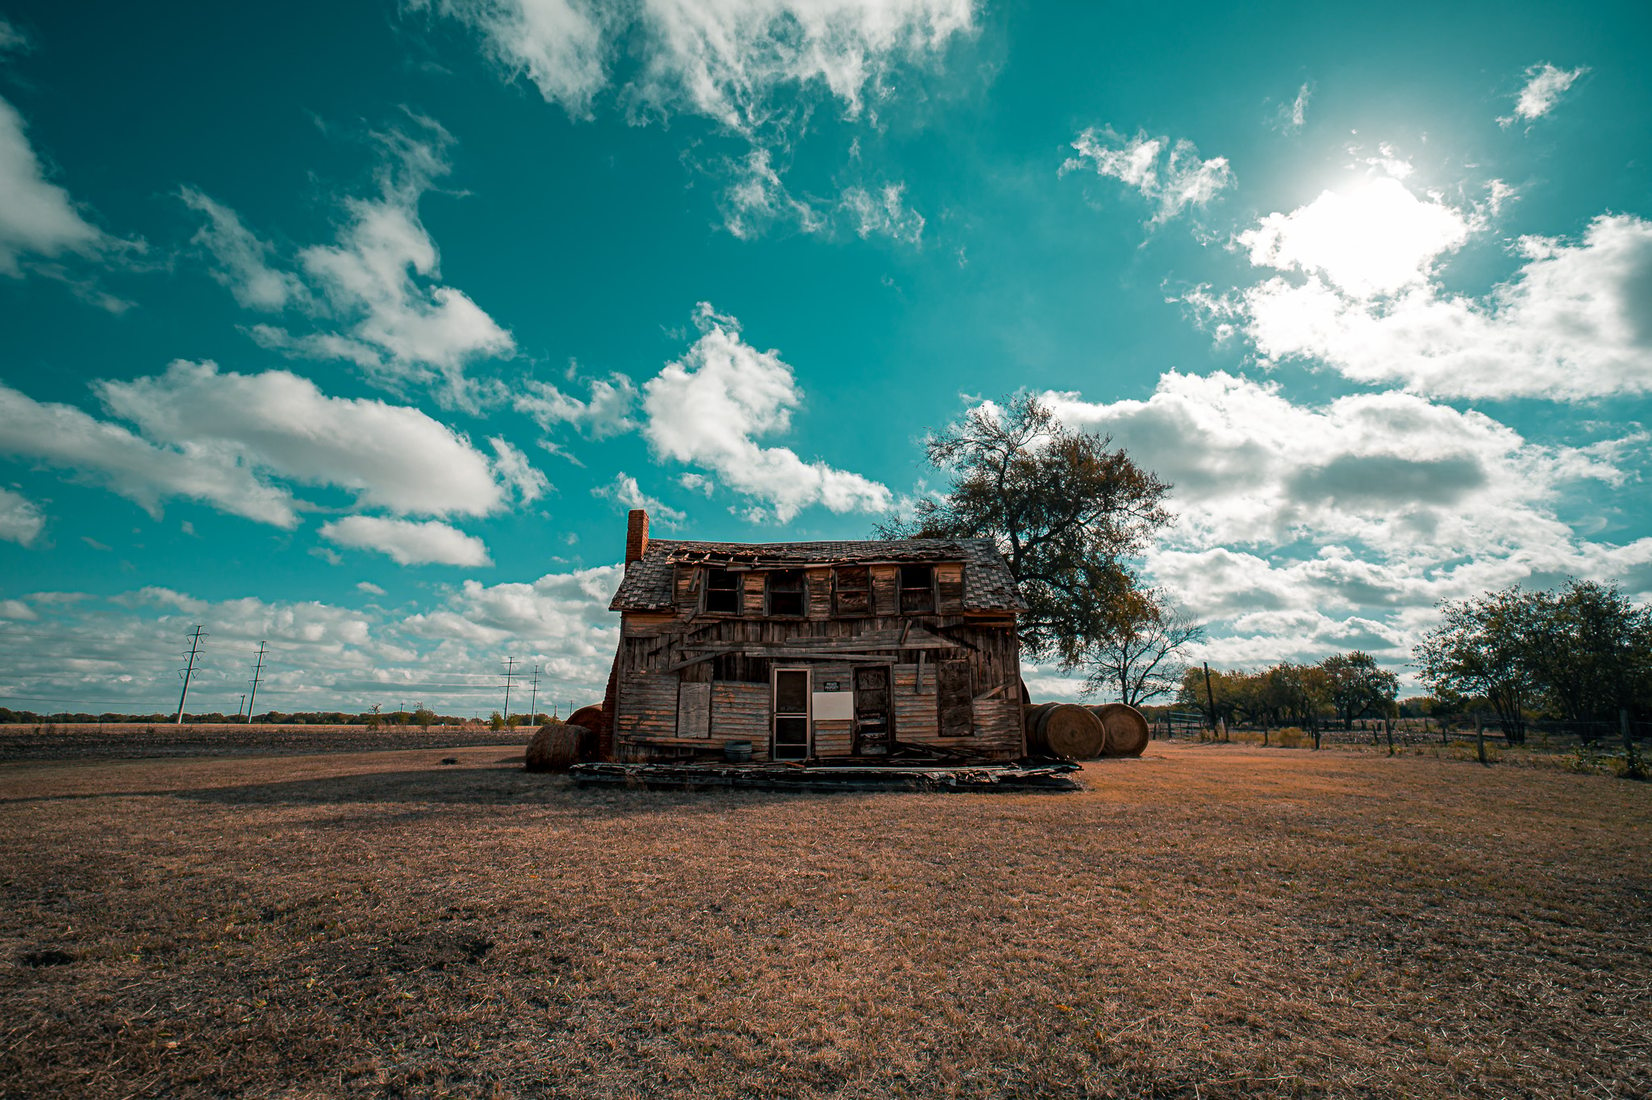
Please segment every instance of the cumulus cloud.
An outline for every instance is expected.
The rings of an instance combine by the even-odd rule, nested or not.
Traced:
[[[0,488],[0,540],[9,541],[25,546],[31,546],[45,526],[45,516],[35,504],[20,494],[5,488]]]
[[[371,400],[328,397],[308,380],[281,370],[249,375],[219,371],[214,364],[178,361],[161,376],[94,383],[94,389],[111,415],[136,426],[138,431],[67,405],[40,402],[0,385],[0,451],[44,462],[104,485],[157,514],[162,500],[177,497],[199,501],[231,514],[284,527],[294,527],[304,506],[283,482],[332,487],[354,492],[358,506],[425,515],[486,515],[502,509],[508,503],[500,469],[463,437],[416,409]]]
[[[1498,119],[1500,125],[1506,128],[1518,121],[1530,122],[1550,112],[1563,94],[1582,76],[1589,71],[1586,66],[1566,71],[1546,62],[1526,69],[1526,82],[1516,97],[1516,104],[1512,115]]]
[[[0,193],[6,197],[0,204],[0,274],[16,277],[22,275],[21,259],[27,256],[54,257],[69,252],[92,258],[110,243],[103,232],[88,222],[65,189],[47,178],[47,173],[28,140],[22,115],[8,102],[0,98]]]
[[[602,439],[634,430],[638,424],[630,417],[637,400],[637,388],[629,377],[613,371],[605,378],[592,379],[587,382],[588,398],[581,400],[551,383],[530,379],[521,384],[512,400],[512,408],[528,416],[545,432],[557,425],[570,425],[593,439]],[[568,381],[578,384],[576,372],[570,367]]]
[[[1409,393],[1355,393],[1315,406],[1294,404],[1273,383],[1261,383],[1219,372],[1205,377],[1169,372],[1148,400],[1089,403],[1072,394],[1049,394],[1047,399],[1065,423],[1111,434],[1140,462],[1175,484],[1174,500],[1180,514],[1173,541],[1183,548],[1287,545],[1299,541],[1322,545],[1362,545],[1383,556],[1427,555],[1434,562],[1535,542],[1567,542],[1572,535],[1553,510],[1565,485],[1588,479],[1618,485],[1628,475],[1600,449],[1539,446],[1483,413],[1458,410]]]
[[[0,17],[0,53],[10,52],[14,50],[25,50],[29,48],[30,43],[26,35],[12,24]]]
[[[1546,586],[1574,576],[1624,583],[1632,592],[1652,588],[1652,537],[1617,545],[1586,540],[1561,515],[1582,482],[1621,490],[1639,474],[1624,461],[1646,447],[1644,431],[1585,447],[1541,445],[1482,413],[1452,409],[1408,393],[1358,393],[1315,404],[1295,404],[1276,385],[1220,373],[1202,377],[1170,372],[1148,399],[1093,403],[1069,392],[1042,395],[1065,423],[1111,435],[1138,463],[1172,482],[1177,522],[1143,562],[1146,574],[1212,629],[1194,658],[1230,666],[1260,666],[1283,659],[1316,660],[1328,653],[1358,647],[1402,663],[1421,632],[1436,623],[1435,604],[1518,582]]]
[[[872,192],[860,187],[849,187],[841,195],[840,206],[849,216],[856,233],[863,239],[875,236],[886,236],[915,245],[920,241],[926,224],[923,215],[905,204],[904,184],[892,182]]]
[[[1601,215],[1592,221],[1578,242],[1530,236],[1519,241],[1520,269],[1482,298],[1448,293],[1426,277],[1432,247],[1451,238],[1455,228],[1447,216],[1410,245],[1392,251],[1392,262],[1363,257],[1313,259],[1307,251],[1279,257],[1270,238],[1253,258],[1292,260],[1314,273],[1300,283],[1276,277],[1244,291],[1238,303],[1248,336],[1265,357],[1320,360],[1361,382],[1401,382],[1417,392],[1453,397],[1539,397],[1573,401],[1652,390],[1652,223],[1631,215]],[[1393,297],[1372,300],[1367,292],[1387,288]]]
[[[269,243],[259,238],[243,224],[237,214],[194,188],[183,187],[178,194],[185,205],[206,217],[206,223],[191,237],[191,243],[205,250],[216,262],[211,275],[229,290],[242,307],[265,310],[281,310],[290,303],[303,300],[308,294],[301,281],[293,273],[270,266],[274,250]]]
[[[592,495],[600,499],[606,499],[624,509],[646,509],[652,519],[675,525],[681,523],[687,518],[684,513],[643,492],[636,478],[620,471],[612,481],[605,485],[600,485],[592,489]]]
[[[355,515],[324,523],[319,530],[321,536],[341,546],[378,551],[388,555],[400,565],[438,564],[474,567],[492,565],[482,540],[439,521],[414,521],[373,516]]]
[[[270,266],[270,248],[247,229],[233,211],[197,192],[185,190],[185,201],[208,218],[195,240],[216,257],[215,275],[245,306],[273,310],[302,303],[325,324],[319,331],[296,332],[282,324],[260,323],[248,332],[263,347],[289,355],[352,362],[381,384],[399,388],[408,384],[431,385],[443,405],[476,410],[486,394],[464,371],[475,360],[514,355],[515,339],[461,290],[440,283],[439,253],[417,210],[423,195],[451,169],[446,155],[453,138],[434,121],[415,117],[416,131],[398,130],[376,135],[386,154],[377,176],[378,194],[369,198],[351,197],[342,201],[345,216],[335,243],[302,248],[295,257],[301,276]]]
[[[772,513],[781,523],[790,520],[804,507],[820,504],[835,512],[883,512],[893,499],[885,486],[818,460],[807,463],[789,448],[761,446],[756,439],[789,431],[791,414],[803,399],[791,369],[774,350],[761,352],[742,341],[738,322],[701,303],[695,320],[701,336],[682,359],[669,364],[644,386],[644,433],[658,456],[698,466],[715,475],[722,485],[760,502],[754,514]]]
[[[1091,167],[1101,176],[1114,178],[1143,195],[1156,209],[1148,224],[1156,225],[1172,219],[1190,207],[1203,207],[1236,179],[1225,157],[1201,159],[1193,142],[1183,139],[1172,143],[1168,137],[1148,137],[1143,131],[1128,139],[1109,128],[1087,128],[1071,143],[1077,154],[1062,165],[1062,173]]]

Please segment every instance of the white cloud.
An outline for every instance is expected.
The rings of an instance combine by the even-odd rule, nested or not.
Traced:
[[[1235,184],[1235,177],[1225,157],[1201,160],[1193,143],[1184,139],[1171,143],[1168,137],[1149,138],[1143,131],[1128,139],[1110,129],[1087,128],[1071,144],[1078,154],[1062,165],[1062,173],[1092,166],[1099,175],[1116,179],[1138,192],[1157,207],[1149,225],[1161,224],[1191,207],[1203,207],[1224,189]]]
[[[494,469],[503,484],[514,492],[518,500],[525,504],[541,498],[550,486],[544,474],[532,466],[524,453],[501,437],[490,437],[489,442],[495,452]]]
[[[669,364],[644,386],[645,434],[658,456],[696,465],[716,475],[723,485],[762,503],[757,513],[770,512],[781,522],[789,521],[804,507],[820,504],[837,513],[886,511],[893,497],[885,486],[819,461],[806,462],[789,448],[760,446],[755,438],[789,431],[791,413],[803,398],[790,367],[779,359],[778,351],[760,352],[743,342],[737,320],[714,313],[709,304],[701,303],[695,321],[702,335],[682,359]]]
[[[0,98],[0,193],[6,197],[0,204],[0,274],[17,277],[23,272],[19,260],[26,255],[54,257],[70,251],[91,258],[109,243],[103,232],[86,221],[65,189],[51,181],[26,137],[23,117],[9,102]]]
[[[607,60],[627,33],[644,69],[631,94],[642,108],[660,112],[687,111],[710,118],[732,130],[747,131],[766,122],[779,88],[821,84],[841,103],[846,116],[860,115],[869,91],[880,88],[898,61],[919,61],[943,51],[951,39],[974,30],[973,0],[638,0],[618,5],[574,0],[406,0],[413,10],[435,9],[480,31],[492,58],[511,76],[526,75],[548,102],[558,103],[575,116],[589,115],[593,99],[608,83]]]
[[[362,581],[357,583],[355,587],[360,591],[370,596],[381,597],[386,595],[386,590],[378,585],[368,581]]]
[[[1276,120],[1278,128],[1287,133],[1294,133],[1301,130],[1305,124],[1308,105],[1312,95],[1312,86],[1304,81],[1292,103],[1280,107]]]
[[[593,97],[607,84],[606,60],[613,47],[608,38],[620,13],[618,4],[577,0],[404,0],[412,11],[431,8],[482,31],[491,58],[512,76],[524,75],[535,85],[546,102],[562,104],[573,117],[588,115]]]
[[[253,471],[237,464],[234,455],[197,447],[177,449],[155,445],[117,424],[102,421],[71,405],[40,403],[0,383],[0,453],[16,455],[67,468],[132,500],[157,516],[161,499],[173,497],[203,501],[227,513],[288,528],[298,523],[290,493],[260,480]]]
[[[64,404],[39,402],[0,384],[0,451],[67,468],[122,495],[157,515],[161,501],[174,497],[197,500],[224,512],[283,527],[295,527],[303,505],[282,481],[353,491],[359,506],[426,515],[487,515],[507,506],[506,488],[496,480],[495,465],[464,438],[417,409],[324,395],[308,380],[280,370],[251,375],[220,373],[213,364],[178,361],[161,376],[95,383],[94,388],[112,415],[137,426],[138,432]]]
[[[46,518],[35,504],[20,494],[0,487],[0,540],[15,542],[24,546],[30,546],[43,530]]]
[[[1526,70],[1527,81],[1517,96],[1513,115],[1497,119],[1500,125],[1507,128],[1519,120],[1530,122],[1548,113],[1576,80],[1589,71],[1588,66],[1570,70],[1562,70],[1547,62],[1532,66]]]
[[[859,187],[846,188],[842,194],[840,205],[851,217],[856,232],[863,240],[877,234],[916,245],[920,241],[926,223],[922,215],[904,203],[904,183],[885,184],[875,193]]]
[[[438,564],[474,567],[492,565],[482,540],[438,521],[419,522],[381,517],[356,515],[324,523],[319,530],[321,536],[341,546],[379,551],[388,555],[401,565]]]
[[[1326,191],[1305,206],[1286,214],[1275,212],[1264,217],[1256,227],[1238,235],[1238,242],[1248,250],[1251,264],[1324,276],[1340,289],[1356,297],[1386,294],[1426,281],[1436,257],[1460,247],[1468,238],[1469,226],[1459,213],[1443,203],[1418,199],[1395,178],[1385,176],[1343,192]]]
[[[358,505],[401,513],[481,516],[504,508],[505,495],[486,456],[464,438],[417,409],[372,400],[328,397],[307,379],[282,370],[247,375],[219,371],[214,364],[177,361],[162,376],[96,383],[95,390],[113,414],[138,425],[145,438],[241,469],[264,471],[306,484],[337,486],[357,493]]]
[[[211,275],[229,290],[242,307],[266,310],[281,310],[291,302],[305,300],[307,292],[302,283],[293,273],[273,268],[269,261],[274,249],[244,226],[236,213],[194,188],[184,187],[179,192],[180,199],[190,208],[206,216],[207,221],[190,240],[205,250],[218,262]]]
[[[587,384],[589,395],[585,401],[566,393],[553,384],[530,379],[521,384],[511,403],[514,409],[531,417],[541,430],[550,431],[554,425],[565,424],[575,427],[594,439],[602,439],[634,430],[638,426],[631,416],[637,397],[637,388],[630,378],[616,371],[604,378],[592,379]],[[570,368],[569,381],[576,381],[574,371]]]
[[[0,54],[14,50],[27,50],[31,45],[26,35],[12,24],[0,17]]]
[[[1384,557],[1424,557],[1434,562],[1526,545],[1566,543],[1572,534],[1553,512],[1564,486],[1584,479],[1618,485],[1626,476],[1607,451],[1534,445],[1509,427],[1476,411],[1463,412],[1408,393],[1355,393],[1316,407],[1293,404],[1274,386],[1219,372],[1205,377],[1169,372],[1147,400],[1091,404],[1070,393],[1046,397],[1065,423],[1111,434],[1138,462],[1174,483],[1173,501],[1180,514],[1172,545],[1179,548],[1279,546],[1302,540],[1318,545],[1362,545]]]
[[[297,277],[267,266],[268,247],[246,230],[235,213],[203,196],[190,204],[208,215],[209,223],[195,238],[213,251],[221,266],[216,276],[245,304],[271,309],[301,302],[344,329],[300,334],[273,323],[253,326],[248,332],[261,346],[290,355],[341,359],[356,364],[382,384],[431,384],[444,405],[476,410],[485,394],[464,370],[474,360],[514,355],[515,339],[461,290],[441,284],[438,249],[418,215],[418,203],[436,180],[448,172],[447,149],[453,138],[432,120],[417,118],[423,137],[399,131],[376,135],[387,154],[378,174],[378,196],[343,200],[346,217],[335,243],[300,249],[296,259],[311,292],[306,296]]]
[[[592,495],[601,499],[607,499],[625,509],[646,509],[651,519],[674,525],[682,523],[686,518],[685,513],[645,494],[641,489],[637,479],[620,471],[611,483],[592,488]]]
[[[1244,291],[1240,300],[1250,338],[1265,357],[1320,359],[1350,378],[1364,382],[1399,381],[1419,392],[1455,397],[1541,397],[1568,401],[1652,391],[1652,323],[1648,323],[1652,269],[1652,223],[1630,215],[1601,215],[1591,222],[1579,243],[1529,236],[1518,243],[1525,262],[1510,279],[1480,299],[1446,293],[1431,281],[1410,281],[1391,300],[1369,301],[1357,292],[1372,287],[1392,287],[1429,267],[1431,245],[1447,238],[1440,230],[1373,266],[1370,258],[1324,259],[1326,275],[1346,279],[1356,293],[1345,293],[1314,275],[1298,285],[1277,277]]]
[[[642,100],[658,109],[689,109],[717,120],[731,129],[744,130],[763,122],[778,88],[822,83],[852,117],[861,113],[868,89],[881,86],[895,62],[922,60],[943,51],[952,38],[973,30],[973,0],[643,0],[641,20],[647,36],[646,73],[639,90]]]
[[[753,239],[777,224],[793,225],[804,233],[824,232],[829,225],[810,203],[792,197],[773,165],[771,150],[755,145],[741,162],[730,161],[724,166],[729,181],[722,197],[724,228],[741,240]]]

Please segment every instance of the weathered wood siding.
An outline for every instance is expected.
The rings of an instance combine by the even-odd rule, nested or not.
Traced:
[[[769,755],[769,732],[770,692],[767,685],[721,681],[714,681],[711,686],[711,739],[718,747],[728,740],[749,740],[753,745],[754,759],[766,761]]]

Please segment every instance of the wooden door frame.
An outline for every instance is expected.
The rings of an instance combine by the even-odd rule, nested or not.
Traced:
[[[892,658],[886,660],[856,661],[850,664],[850,687],[856,694],[858,712],[858,691],[855,684],[855,675],[861,668],[881,668],[885,670],[886,680],[886,693],[887,755],[893,755],[897,742],[894,666],[896,662]],[[852,720],[851,739],[851,753],[858,756],[859,742],[858,717]]]
[[[778,760],[775,723],[782,714],[777,708],[778,697],[777,682],[779,674],[783,672],[801,672],[806,676],[804,697],[806,710],[803,715],[805,723],[804,760],[813,755],[813,710],[812,706],[813,680],[813,667],[794,665],[782,666],[778,664],[770,668],[769,760]],[[784,716],[795,717],[797,712],[784,712]]]

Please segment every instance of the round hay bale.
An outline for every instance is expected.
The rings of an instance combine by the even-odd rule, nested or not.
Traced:
[[[1149,740],[1149,725],[1139,710],[1124,703],[1111,703],[1092,709],[1105,727],[1106,733],[1105,755],[1111,757],[1133,757],[1142,755]]]
[[[566,720],[567,724],[580,726],[592,731],[600,731],[605,723],[602,705],[588,705],[575,710]]]
[[[1094,758],[1101,753],[1106,737],[1106,729],[1098,718],[1083,706],[1061,703],[1041,705],[1033,717],[1032,741],[1036,749],[1072,759]]]
[[[525,767],[527,771],[544,772],[566,771],[580,758],[584,743],[590,737],[590,731],[582,726],[552,720],[541,726],[527,746],[525,757]]]

